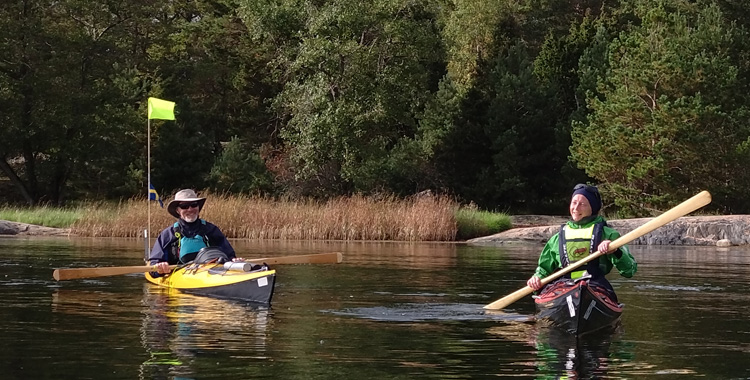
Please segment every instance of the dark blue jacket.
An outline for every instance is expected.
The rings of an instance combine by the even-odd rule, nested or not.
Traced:
[[[230,260],[236,257],[235,251],[225,236],[218,227],[209,222],[203,223],[201,219],[189,224],[180,218],[179,223],[182,234],[187,237],[192,237],[199,234],[207,238],[209,247],[216,247],[225,253]],[[165,261],[174,264],[178,264],[178,257],[173,254],[173,249],[177,244],[178,239],[175,235],[175,229],[173,225],[161,231],[153,247],[148,260],[151,265]]]

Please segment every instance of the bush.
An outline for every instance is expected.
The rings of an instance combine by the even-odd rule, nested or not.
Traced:
[[[504,231],[512,227],[511,219],[509,215],[502,213],[483,211],[478,210],[472,207],[465,207],[457,210],[455,216],[458,229],[457,236],[457,240],[464,240],[493,234]]]

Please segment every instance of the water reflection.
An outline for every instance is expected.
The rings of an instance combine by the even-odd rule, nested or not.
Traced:
[[[607,331],[601,331],[581,337],[574,336],[561,329],[541,324],[531,324],[511,323],[506,325],[489,328],[488,333],[499,336],[510,341],[524,344],[532,348],[536,357],[536,361],[521,363],[531,368],[536,374],[535,379],[593,379],[617,377],[617,367],[621,368],[634,359],[634,347],[621,341],[622,329],[620,325]]]
[[[464,246],[455,243],[429,242],[416,243],[371,241],[363,242],[319,241],[298,241],[292,242],[269,240],[265,241],[233,241],[232,243],[236,250],[245,258],[279,255],[289,255],[331,252],[335,251],[344,252],[344,264],[351,265],[383,266],[405,268],[438,268],[451,267],[457,264],[458,251]]]
[[[266,358],[270,321],[268,308],[230,300],[217,299],[186,294],[174,290],[144,285],[143,315],[140,333],[142,344],[149,357],[140,367],[140,379],[174,378],[192,378],[195,373],[194,367],[197,355],[205,356],[213,351],[229,352],[231,357],[240,358]]]
[[[52,295],[52,312],[80,316],[110,321],[116,316],[121,316],[132,311],[132,306],[136,301],[132,295],[115,293],[102,290],[95,290],[55,289]]]
[[[0,346],[0,372],[4,378],[49,380],[63,378],[149,379],[180,378],[328,379],[495,378],[577,378],[670,379],[696,377],[715,379],[750,378],[750,369],[743,365],[750,353],[750,334],[747,321],[750,302],[750,248],[631,247],[639,261],[639,272],[633,279],[612,279],[625,306],[621,330],[600,340],[574,341],[529,321],[535,306],[530,296],[497,315],[487,313],[480,307],[521,287],[536,265],[540,247],[471,247],[459,244],[445,244],[242,241],[234,245],[244,257],[254,257],[344,251],[344,263],[337,265],[297,265],[280,267],[279,285],[273,309],[257,309],[240,303],[166,292],[146,284],[141,274],[56,282],[51,277],[52,270],[59,267],[139,265],[143,254],[143,240],[62,239],[54,240],[0,239],[5,256],[0,259],[0,293],[5,304],[0,310],[0,332],[8,343]]]

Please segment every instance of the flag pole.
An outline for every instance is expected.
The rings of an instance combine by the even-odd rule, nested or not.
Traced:
[[[152,191],[151,174],[150,133],[151,129],[150,124],[150,119],[175,120],[174,111],[175,102],[173,102],[151,97],[148,98],[147,125],[147,178],[148,184],[147,195],[147,208],[148,220],[146,229],[144,231],[144,239],[146,247],[146,260],[148,260],[149,255],[149,248],[151,217],[150,203]],[[159,201],[161,207],[163,207],[162,201],[155,188],[153,188],[154,199]]]
[[[147,208],[148,220],[146,229],[144,231],[144,237],[146,249],[145,256],[145,260],[148,260],[149,255],[150,237],[151,214],[150,209],[151,187],[150,172],[151,165],[150,164],[150,122],[151,118],[147,116],[147,182],[147,195],[146,199],[147,203]]]

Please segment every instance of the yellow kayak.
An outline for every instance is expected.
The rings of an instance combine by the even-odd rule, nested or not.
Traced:
[[[145,274],[146,279],[151,283],[163,287],[173,289],[192,294],[221,298],[242,300],[261,304],[270,305],[275,283],[276,271],[271,269],[264,265],[257,269],[248,271],[231,269],[223,264],[213,263],[206,264],[190,264],[176,268],[168,275],[160,277],[153,277],[150,272]]]

